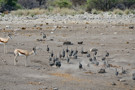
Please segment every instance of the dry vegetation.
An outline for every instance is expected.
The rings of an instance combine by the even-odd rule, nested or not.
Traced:
[[[47,15],[50,14],[57,14],[58,13],[62,15],[67,15],[68,14],[69,15],[82,14],[85,12],[82,10],[74,11],[76,10],[65,8],[57,8],[53,9],[55,8],[49,9],[41,9],[37,8],[35,9],[29,9],[21,10],[11,11],[11,14],[16,15],[23,16],[21,15],[27,16],[28,15],[35,16],[33,15],[47,14]]]
[[[60,13],[58,14],[63,15],[73,15],[80,14],[84,14],[84,11],[81,9],[77,10],[66,8],[51,8],[51,7],[47,9],[41,9],[37,8],[33,9],[20,9],[15,11],[11,11],[12,16],[13,15],[24,16],[32,16],[32,17],[36,15],[46,14],[47,15],[52,15]],[[132,14],[135,14],[135,11],[133,10],[127,9],[125,10],[115,9],[112,11],[108,11],[110,15],[111,14],[124,15]],[[94,14],[102,14],[103,12],[104,11],[93,9],[92,9],[91,13]]]

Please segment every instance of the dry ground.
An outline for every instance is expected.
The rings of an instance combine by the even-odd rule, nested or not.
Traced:
[[[0,32],[0,36],[6,37],[7,33],[12,33],[12,39],[8,42],[7,47],[7,54],[3,54],[3,47],[4,46],[0,45],[0,57],[7,61],[7,65],[4,64],[0,58],[0,89],[3,90],[51,90],[57,88],[60,90],[135,90],[135,81],[132,80],[132,74],[135,70],[135,29],[129,29],[130,24],[125,25],[109,24],[96,24],[92,23],[76,24],[71,23],[67,24],[58,24],[59,27],[52,33],[51,32],[53,28],[54,24],[50,24],[45,23],[39,24],[27,23],[29,24],[21,23],[22,24],[16,23],[12,23],[8,24],[11,28],[5,28],[7,24],[2,23],[1,26],[2,30]],[[79,51],[79,56],[77,60],[73,59],[70,60],[70,64],[67,64],[65,60],[62,60],[62,66],[59,68],[54,67],[56,66],[50,67],[48,61],[49,55],[46,50],[46,46],[49,45],[50,49],[54,51],[56,56],[61,51],[67,47],[63,45],[63,41],[70,40],[74,45],[69,45],[69,49],[75,50],[76,46]],[[13,52],[15,48],[18,48],[32,50],[33,46],[37,46],[37,55],[33,55],[29,57],[29,67],[24,66],[25,57],[18,57],[19,61],[16,66],[13,65],[13,61],[14,57]],[[96,48],[99,50],[97,55],[97,59],[101,63],[97,66],[90,64],[90,67],[87,67],[87,64],[90,63],[88,59],[85,55],[81,55],[80,52],[82,46],[85,51],[89,51],[90,48]],[[109,63],[113,65],[113,67],[107,68],[105,74],[101,74],[97,73],[99,69],[103,67],[103,63],[102,63],[101,59],[105,54],[106,49],[110,54],[110,55],[107,59]],[[123,66],[127,73],[128,74],[122,74],[115,76],[115,68],[118,68],[118,70],[121,74],[121,69]],[[42,39],[41,31],[47,34],[47,40],[38,42],[37,39]],[[80,71],[78,67],[80,61],[84,68]],[[83,41],[83,45],[78,45],[77,42],[79,41]],[[118,81],[120,79],[127,80],[123,82]],[[116,85],[112,85],[112,83],[116,83]],[[53,41],[49,40],[53,38]]]

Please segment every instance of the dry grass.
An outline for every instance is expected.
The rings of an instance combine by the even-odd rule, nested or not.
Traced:
[[[132,12],[128,9],[127,9],[123,11],[125,12],[124,13],[127,15],[131,13]]]
[[[124,13],[122,10],[118,9],[114,9],[113,12],[114,14],[123,15]]]
[[[46,13],[48,11],[44,9],[40,9],[36,8],[37,9],[28,9],[20,10],[12,11],[11,14],[16,15],[22,16],[22,15],[26,16],[31,15],[32,16]]]
[[[94,14],[99,14],[103,12],[104,11],[93,9],[92,9],[91,13]]]
[[[77,11],[72,9],[66,8],[53,8],[52,10],[46,9],[41,9],[37,8],[35,9],[25,9],[13,11],[12,10],[11,14],[20,16],[25,15],[23,16],[28,16],[29,15],[33,17],[34,15],[47,14],[47,15],[50,14],[58,14],[59,13],[61,15],[73,15],[78,14],[82,14],[85,12],[83,10],[79,10]]]
[[[58,13],[62,15],[69,15],[82,14],[85,12],[82,10],[74,11],[76,10],[65,8],[56,8],[54,9],[49,13],[52,14],[57,14]]]
[[[113,12],[115,14],[121,15],[126,14],[126,15],[131,14],[135,14],[135,11],[134,10],[126,9],[126,10],[114,9]]]
[[[44,14],[49,15],[59,14],[58,13],[61,15],[73,15],[80,14],[84,14],[85,11],[81,9],[80,10],[76,10],[67,8],[57,8],[51,7],[51,10],[50,8],[46,9],[41,9],[37,8],[33,9],[25,9],[13,11],[11,11],[11,14],[20,16],[24,15],[25,16],[29,16],[27,15],[34,17],[32,16]],[[125,15],[131,14],[135,14],[135,11],[134,10],[126,9],[127,10],[114,9],[113,11],[109,11],[109,14],[116,14],[120,15],[127,14]],[[92,9],[91,13],[94,14],[102,14],[103,11],[94,9]]]

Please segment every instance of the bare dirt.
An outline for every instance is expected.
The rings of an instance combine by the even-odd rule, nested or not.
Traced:
[[[10,33],[12,34],[12,39],[10,39],[7,45],[7,52],[8,53],[4,54],[3,45],[0,45],[0,85],[0,90],[51,90],[55,89],[64,90],[135,90],[135,82],[132,78],[132,74],[135,70],[135,29],[129,29],[130,24],[119,24],[89,23],[69,23],[65,24],[49,23],[25,23],[17,23],[12,22],[8,23],[1,23],[0,25],[2,29],[0,31],[0,37],[7,37],[7,34]],[[68,46],[71,51],[71,49],[75,50],[78,49],[79,53],[78,54],[78,59],[70,59],[69,65],[65,60],[61,60],[62,64],[61,68],[54,67],[49,66],[49,57],[50,53],[45,50],[48,44],[51,52],[53,49],[55,56],[60,54],[58,53],[67,47],[67,46],[62,43],[67,40],[70,41],[74,44]],[[31,51],[35,45],[37,49],[37,55],[32,55],[28,57],[29,61],[28,62],[29,67],[25,67],[25,57],[21,57],[21,56],[17,58],[18,62],[15,67],[13,62],[14,58],[13,50],[17,48],[24,49]],[[92,48],[97,48],[98,52],[96,56],[99,62],[99,66],[94,65],[89,62],[89,58],[87,58],[85,54],[83,56],[80,52],[83,46],[84,51],[88,51],[92,54],[89,50]],[[105,51],[109,51],[110,55],[107,59],[108,63],[112,65],[110,68],[106,68],[106,73],[100,74],[97,72],[102,68],[104,68],[101,58],[105,55]],[[47,36],[46,40],[41,41],[37,41],[37,39],[42,39],[41,32],[44,32]],[[115,77],[115,68],[118,68],[119,75]],[[121,69],[122,67],[126,70],[126,74],[121,74]],[[83,69],[79,70],[79,62],[81,62],[83,66]],[[80,41],[84,41],[82,45],[76,43]],[[3,59],[7,61],[7,65],[2,61]],[[90,65],[89,67],[87,66],[88,62]],[[124,81],[118,81],[122,79]],[[115,83],[117,85],[112,85]],[[135,24],[131,25],[135,26]],[[55,28],[54,26],[58,26]]]

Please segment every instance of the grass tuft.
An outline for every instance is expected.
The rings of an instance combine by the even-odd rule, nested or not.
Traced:
[[[91,13],[94,14],[99,14],[103,12],[100,10],[92,9]]]
[[[123,15],[124,13],[122,10],[118,9],[114,9],[113,12],[114,14]]]

